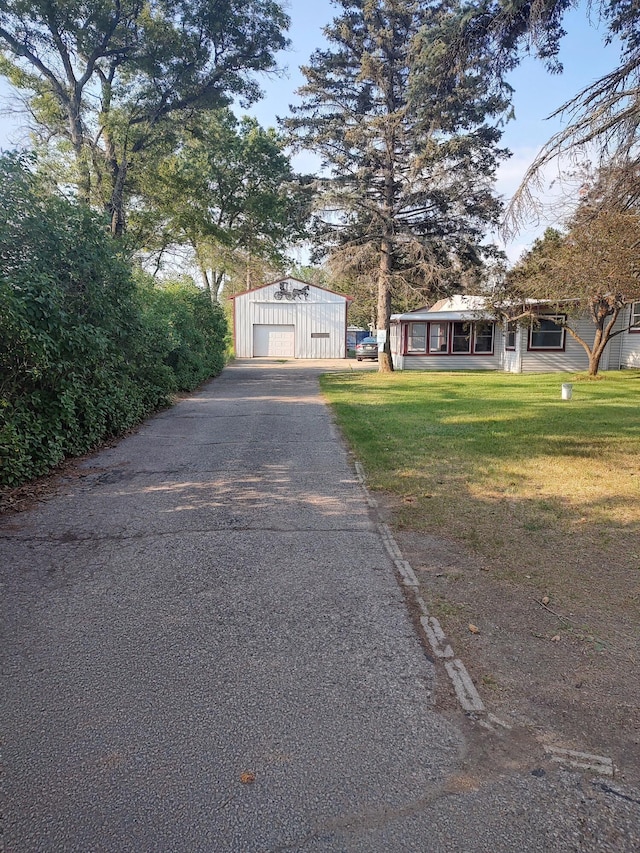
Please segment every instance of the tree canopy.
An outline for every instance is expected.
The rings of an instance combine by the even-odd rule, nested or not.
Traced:
[[[285,265],[285,249],[303,235],[308,218],[310,198],[309,183],[293,172],[282,136],[273,129],[263,129],[255,119],[246,117],[240,121],[226,108],[199,117],[181,130],[176,151],[157,161],[147,161],[139,173],[137,182],[141,207],[132,219],[132,229],[139,229],[137,237],[153,253],[159,255],[176,245],[187,244],[192,251],[206,288],[214,299],[224,280],[243,278],[243,286],[251,286],[255,265],[266,264],[278,270]]]
[[[111,217],[113,234],[123,233],[125,218],[125,199],[130,175],[141,155],[174,133],[176,119],[229,104],[235,97],[251,103],[260,93],[255,73],[276,71],[274,54],[288,43],[284,33],[290,20],[275,0],[157,0],[152,4],[131,0],[52,3],[47,0],[6,0],[0,7],[0,70],[25,96],[34,118],[50,139],[67,143],[75,156],[79,197],[86,202],[101,202]]]
[[[604,40],[608,43],[615,41],[620,44],[620,61],[617,68],[585,87],[552,114],[565,118],[565,126],[548,140],[527,170],[520,189],[508,210],[516,227],[522,211],[526,211],[533,201],[530,189],[544,166],[555,158],[568,152],[575,152],[586,146],[595,146],[604,164],[610,159],[636,157],[640,122],[640,5],[632,0],[596,0],[592,3],[581,4],[576,0],[530,0],[514,3],[509,0],[483,0],[470,6],[459,35],[449,52],[449,60],[454,67],[467,65],[470,57],[481,45],[491,57],[495,80],[500,80],[516,66],[524,53],[534,52],[553,73],[562,71],[559,54],[562,37],[566,34],[563,25],[567,11],[582,5],[586,13],[604,24]]]

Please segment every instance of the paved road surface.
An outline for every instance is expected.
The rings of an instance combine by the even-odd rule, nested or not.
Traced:
[[[3,827],[5,852],[166,853],[282,851],[472,851],[629,850],[638,806],[574,774],[510,775],[464,790],[463,770],[467,745],[462,727],[433,710],[434,669],[419,642],[362,491],[317,388],[317,363],[237,362],[204,389],[150,420],[136,433],[85,462],[83,478],[68,480],[60,494],[31,511],[0,520],[0,562],[3,602]],[[242,784],[243,773],[253,773],[256,781]]]

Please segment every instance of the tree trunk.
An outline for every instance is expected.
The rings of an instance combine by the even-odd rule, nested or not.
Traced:
[[[601,350],[593,350],[589,355],[589,365],[588,376],[594,377],[597,375],[601,358],[602,352]]]
[[[211,274],[212,302],[218,303],[224,281],[225,273],[219,270],[217,271],[211,270]]]
[[[204,264],[199,263],[200,271],[203,279],[205,291],[213,303],[215,300],[215,296],[213,290],[210,276],[208,270]]]
[[[590,351],[588,349],[589,359],[589,368],[588,372],[589,376],[596,376],[598,372],[601,357],[608,339],[603,332],[603,319],[601,318],[598,323],[594,337],[594,341]]]
[[[67,106],[70,136],[78,172],[78,198],[81,203],[88,206],[91,202],[91,175],[85,143],[85,139],[79,104],[73,99]]]
[[[378,295],[377,328],[386,332],[385,342],[382,348],[379,348],[378,355],[379,372],[392,372],[394,368],[391,356],[390,339],[391,293],[391,240],[385,236],[381,242],[381,248],[378,282]]]
[[[602,355],[609,340],[610,340],[613,323],[607,328],[603,330],[598,329],[595,338],[594,343],[590,351],[588,349],[589,359],[589,368],[588,373],[590,377],[595,377],[598,372]]]
[[[573,329],[567,325],[566,328],[572,337],[583,347],[587,354],[589,362],[588,376],[594,377],[598,374],[601,358],[610,339],[617,334],[614,330],[615,324],[620,313],[621,306],[617,306],[608,313],[604,313],[598,316],[597,312],[592,312],[592,316],[596,325],[596,329],[593,343],[591,346]]]
[[[218,302],[218,291],[223,273],[215,273],[213,269],[208,267],[206,259],[198,250],[198,244],[196,238],[191,238],[190,243],[193,250],[197,265],[203,280],[205,292],[209,297],[211,302],[214,304]]]
[[[104,141],[105,150],[104,155],[105,165],[111,180],[111,187],[108,199],[103,196],[103,203],[110,218],[110,228],[112,237],[121,238],[125,231],[125,217],[124,190],[127,178],[129,162],[128,153],[128,144],[125,134],[124,148],[119,159],[117,149],[108,122],[111,111],[112,83],[114,70],[112,67],[110,75],[99,73],[101,83],[102,107],[99,117],[102,137]]]
[[[125,227],[124,193],[127,171],[127,163],[123,156],[122,162],[114,167],[114,179],[113,188],[109,204],[109,211],[111,218],[111,233],[114,238],[120,238],[124,235]]]

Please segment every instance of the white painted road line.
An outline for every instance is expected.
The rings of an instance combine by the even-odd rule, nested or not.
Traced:
[[[388,526],[382,523],[377,526],[382,537],[385,547],[393,560],[402,560],[403,556],[397,544],[394,539]]]
[[[454,653],[438,620],[429,615],[428,607],[423,598],[418,594],[419,582],[415,573],[409,562],[405,559],[387,524],[379,522],[377,526],[382,541],[401,577],[404,585],[413,589],[413,598],[421,613],[420,620],[421,626],[435,656],[443,661],[461,706],[465,711],[486,714],[486,709],[466,668],[459,658],[454,658]],[[608,757],[556,747],[543,745],[550,760],[579,769],[589,770],[602,775],[614,777],[614,768],[612,760]],[[478,723],[489,731],[496,732],[495,726],[508,730],[513,727],[490,712],[485,719],[479,719]],[[355,465],[357,478],[363,487],[369,507],[376,508],[379,504],[370,495],[366,485],[366,477],[362,464],[356,460]]]
[[[446,637],[437,619],[429,616],[426,603],[417,593],[419,582],[409,562],[405,560],[387,524],[379,522],[377,527],[384,546],[401,576],[404,585],[414,590],[414,598],[422,614],[420,621],[428,641],[436,657],[445,660],[445,667],[463,710],[472,712],[485,713],[485,707],[463,663],[457,658],[451,660],[454,655],[453,649],[446,641]],[[358,479],[361,483],[370,506],[375,506],[375,501],[370,497],[366,484],[366,477],[362,464],[356,460],[355,467]]]
[[[437,619],[430,617],[423,616],[419,619],[433,651],[436,656],[442,658],[452,658],[454,654],[450,644],[445,644],[446,638]]]
[[[416,602],[421,612],[424,616],[428,616],[429,614],[427,606],[424,600],[421,596],[416,596]]]
[[[507,730],[512,730],[512,726],[505,721],[502,720],[492,713],[488,713],[487,718],[489,722],[497,725]]]
[[[458,699],[464,710],[474,712],[485,712],[485,707],[462,661],[456,658],[452,661],[445,661],[445,668],[451,679]]]
[[[405,585],[417,588],[419,585],[417,578],[411,566],[406,560],[400,559],[395,559],[394,563],[403,577]]]
[[[544,749],[548,753],[550,760],[569,765],[578,769],[588,769],[601,775],[614,776],[614,769],[612,760],[608,757],[562,748],[544,745]]]

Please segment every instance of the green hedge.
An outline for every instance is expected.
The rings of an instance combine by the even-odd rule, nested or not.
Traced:
[[[90,211],[48,188],[19,155],[0,156],[0,485],[16,485],[51,469],[65,457],[86,452],[107,438],[129,429],[157,408],[169,404],[173,392],[192,389],[222,369],[224,362],[226,323],[223,312],[189,281],[171,283],[158,288],[132,265],[122,246],[109,237],[100,220]]]

